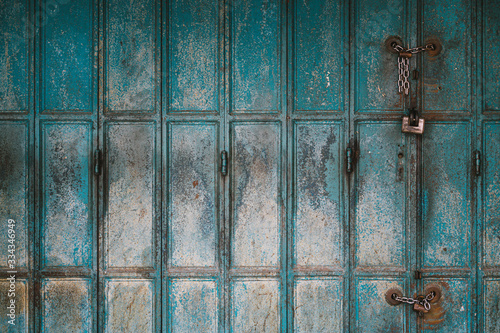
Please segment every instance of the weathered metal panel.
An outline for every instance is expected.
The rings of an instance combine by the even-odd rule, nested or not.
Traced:
[[[280,108],[280,82],[281,78],[280,53],[281,46],[280,21],[281,16],[280,1],[276,0],[234,0],[231,6],[231,26],[232,36],[231,65],[232,73],[231,96],[233,111],[271,111],[278,112]]]
[[[42,138],[41,165],[42,213],[42,262],[44,267],[69,266],[91,266],[92,250],[92,220],[90,195],[91,191],[90,185],[92,177],[90,163],[92,151],[92,143],[91,122],[42,122],[41,127]]]
[[[41,332],[63,332],[86,333],[92,331],[91,289],[91,284],[90,280],[82,279],[44,279],[42,282],[42,321]]]
[[[232,266],[278,266],[280,262],[280,212],[279,208],[280,198],[279,192],[280,180],[280,161],[281,157],[280,128],[277,123],[260,123],[240,122],[232,124],[231,147],[232,206],[231,259]]]
[[[294,137],[295,141],[294,158],[295,167],[293,200],[294,204],[294,260],[296,266],[341,266],[343,262],[343,249],[342,245],[344,220],[342,209],[342,156],[341,151],[343,136],[341,122],[297,122],[294,126]]]
[[[11,285],[10,281],[5,279],[0,279],[0,307],[2,310],[2,318],[0,321],[0,331],[6,333],[25,333],[29,332],[28,327],[29,312],[28,307],[29,296],[28,295],[28,282],[24,279],[20,279],[16,279],[15,287]],[[10,306],[11,308],[11,300],[15,299],[15,320],[13,321],[15,325],[11,324],[7,321],[12,320],[12,316],[7,316],[7,314],[11,314]],[[8,297],[12,289],[15,289],[15,297]]]
[[[343,332],[343,292],[342,281],[337,278],[302,278],[296,280],[294,290],[294,332]]]
[[[90,111],[92,104],[92,80],[93,52],[92,15],[93,1],[85,0],[74,0],[60,5],[51,0],[44,0],[43,3],[45,11],[47,24],[42,26],[42,59],[43,65],[42,70],[43,110]]]
[[[106,111],[153,111],[155,99],[155,17],[155,0],[122,1],[118,0],[106,0],[106,13],[107,17],[106,26],[106,62],[107,88]]]
[[[422,194],[423,264],[427,267],[469,267],[471,258],[471,236],[469,171],[471,162],[470,151],[470,128],[468,123],[462,122],[443,122],[439,123],[426,123],[425,136],[423,137],[422,160],[423,165]]]
[[[355,56],[355,91],[355,110],[360,112],[367,111],[376,111],[403,110],[403,100],[402,95],[397,93],[397,58],[394,54],[387,51],[385,41],[389,36],[398,36],[404,39],[405,33],[404,19],[405,15],[405,2],[396,0],[386,1],[359,0],[355,2],[354,14],[355,34],[353,49]]]
[[[351,330],[359,333],[386,332],[407,332],[406,321],[406,313],[404,305],[394,306],[389,305],[384,298],[387,291],[392,288],[397,288],[403,291],[405,290],[405,282],[401,279],[358,278],[356,280],[356,302],[355,306],[356,320],[355,328]]]
[[[231,282],[232,299],[231,306],[231,325],[230,332],[247,333],[253,332],[274,333],[279,331],[280,318],[279,305],[279,293],[280,285],[279,280],[263,278],[261,279],[239,279]]]
[[[0,125],[0,219],[6,229],[8,219],[13,219],[15,222],[15,245],[16,267],[27,267],[28,241],[27,235],[28,225],[28,197],[29,193],[28,182],[28,124],[24,121],[15,122],[2,122]],[[7,247],[9,236],[7,232],[0,232],[0,243],[5,250],[0,255],[0,268],[8,268],[7,262],[8,258]]]
[[[357,179],[356,191],[355,240],[356,266],[387,266],[404,268],[405,262],[405,247],[406,239],[405,204],[406,190],[404,166],[398,163],[400,159],[405,159],[398,154],[404,154],[402,133],[400,127],[394,122],[367,122],[360,122],[357,127],[359,152],[359,161],[356,167]]]
[[[169,63],[170,107],[172,111],[213,111],[218,109],[218,57],[219,37],[218,24],[219,2],[212,0],[178,0],[169,2]]]
[[[488,279],[484,281],[483,299],[484,303],[483,313],[484,317],[484,332],[500,332],[500,279],[497,278],[493,279]]]
[[[125,332],[130,333],[143,332],[155,332],[154,321],[153,295],[154,285],[151,280],[141,279],[130,280],[120,279],[107,279],[105,283],[105,300],[106,304],[105,319],[105,332],[113,333],[116,332]]]
[[[107,154],[106,169],[107,186],[105,236],[106,262],[106,267],[153,267],[153,248],[154,202],[155,186],[154,179],[156,154],[155,149],[155,135],[156,127],[154,123],[137,122],[133,123],[121,123],[114,122],[106,124],[106,145],[105,150]]]
[[[219,307],[218,296],[218,286],[216,280],[190,279],[172,279],[169,285],[169,314],[170,332],[181,333],[204,332],[218,332]]]
[[[475,311],[472,307],[471,286],[468,279],[458,278],[452,278],[448,279],[425,279],[424,285],[437,285],[441,291],[441,296],[439,300],[431,304],[431,311],[425,315],[422,321],[422,326],[423,332],[436,332],[443,333],[456,332],[458,333],[473,332],[471,324],[472,317],[476,315]],[[493,331],[484,331],[487,332],[495,332]]]
[[[0,82],[0,111],[28,111],[28,54],[30,39],[33,35],[33,27],[29,24],[28,15],[28,0],[0,1],[0,22],[2,22],[2,32],[0,35],[0,77],[2,78]]]
[[[342,98],[343,72],[343,54],[344,50],[343,39],[343,18],[341,9],[342,5],[341,1],[335,0],[317,0],[313,1],[297,1],[295,8],[295,73],[296,111],[329,110],[340,111]]]
[[[483,82],[484,106],[486,111],[500,111],[500,83],[498,79],[500,72],[499,68],[500,60],[500,34],[497,33],[500,29],[500,3],[496,0],[483,0],[483,33],[482,54],[484,61],[482,74]]]
[[[484,125],[484,174],[483,178],[484,184],[484,205],[483,240],[484,265],[490,267],[500,267],[500,172],[500,123],[496,122],[486,122]]]
[[[171,123],[169,127],[169,180],[169,234],[169,265],[185,267],[190,266],[215,267],[217,263],[218,216],[217,201],[218,188],[217,184],[219,151],[218,146],[218,125],[214,123]]]
[[[422,97],[424,111],[455,111],[470,112],[471,102],[470,96],[471,88],[471,26],[471,14],[472,2],[468,0],[424,0],[422,16],[424,38],[428,40],[435,37],[444,46],[440,54],[434,57],[430,57],[426,54],[424,55],[423,80],[424,92]]]

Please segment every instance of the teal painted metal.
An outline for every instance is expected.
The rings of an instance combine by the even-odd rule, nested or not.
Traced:
[[[499,4],[492,0],[353,1],[327,0],[287,1],[269,0],[225,1],[187,0],[153,1],[15,0],[0,2],[0,223],[16,220],[16,327],[9,324],[1,314],[0,332],[494,332],[500,330],[500,163]],[[408,97],[397,93],[397,55],[386,49],[385,40],[396,35],[407,48],[433,41],[443,46],[440,54],[422,53],[411,57],[409,70],[418,70]],[[427,293],[432,286],[442,294],[422,318],[408,306],[387,304],[386,291],[395,288],[410,296]],[[9,300],[8,233],[0,231],[0,307],[6,310]],[[423,136],[401,133],[401,117],[415,107],[426,120]]]

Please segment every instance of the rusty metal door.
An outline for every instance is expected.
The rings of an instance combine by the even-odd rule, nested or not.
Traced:
[[[500,332],[500,111],[500,5],[494,0],[345,1],[337,0],[169,0],[16,0],[0,2],[0,287],[0,331],[7,332]],[[398,93],[398,57],[385,42],[394,37],[406,48],[435,43],[441,50],[413,55],[409,62],[409,94]],[[435,291],[428,313],[420,313],[390,297],[393,293],[414,298]],[[401,119],[413,107],[426,122],[423,135],[401,133]]]

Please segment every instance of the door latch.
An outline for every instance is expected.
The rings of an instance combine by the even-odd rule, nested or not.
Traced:
[[[101,161],[102,157],[101,150],[97,149],[96,149],[94,153],[94,174],[98,176],[101,172]]]
[[[227,172],[228,157],[227,150],[226,152],[225,150],[221,152],[221,172],[222,176],[226,176],[228,171]]]
[[[402,120],[402,132],[406,133],[421,134],[423,133],[424,129],[424,124],[425,120],[423,118],[419,117],[418,112],[414,109],[410,109],[409,114],[408,116],[404,116]]]

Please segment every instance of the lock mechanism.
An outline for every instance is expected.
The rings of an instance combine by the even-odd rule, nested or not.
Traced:
[[[425,120],[423,118],[419,117],[418,113],[416,109],[411,109],[409,110],[409,114],[408,116],[404,116],[402,120],[402,132],[407,133],[419,134],[420,135],[423,133]]]

